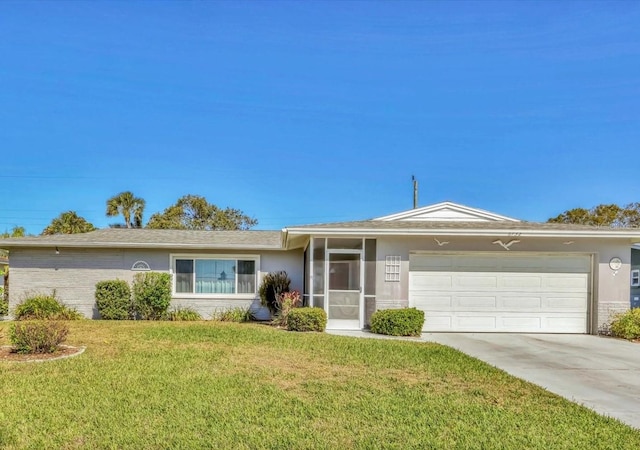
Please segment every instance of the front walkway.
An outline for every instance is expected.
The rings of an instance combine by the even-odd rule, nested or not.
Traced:
[[[484,361],[515,376],[538,385],[552,392],[590,408],[598,413],[616,418],[633,427],[640,428],[640,345],[617,339],[585,335],[475,333],[425,333],[419,338],[399,338],[415,342],[426,341],[435,342],[455,348],[471,356]],[[354,337],[395,339],[362,331],[328,331],[328,333]]]

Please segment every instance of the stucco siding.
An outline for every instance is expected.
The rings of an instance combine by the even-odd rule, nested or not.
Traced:
[[[117,278],[131,282],[137,272],[130,270],[134,263],[141,260],[149,264],[151,271],[171,272],[170,257],[172,253],[188,254],[184,251],[120,249],[70,249],[60,248],[59,255],[53,249],[16,249],[10,253],[10,309],[31,293],[49,293],[55,290],[58,297],[67,305],[75,308],[88,318],[98,318],[99,314],[95,306],[95,284],[100,281]],[[292,288],[301,289],[303,284],[302,265],[302,250],[285,252],[275,251],[253,252],[210,252],[205,254],[219,255],[230,254],[258,254],[260,258],[260,269],[258,275],[258,283],[266,272],[278,270],[286,270],[292,280]],[[214,298],[176,298],[172,300],[173,305],[191,306],[208,318],[215,309],[239,306],[250,306],[260,318],[268,318],[268,311],[260,307],[258,299]],[[200,254],[204,252],[190,252]]]
[[[565,244],[568,240],[544,238],[521,238],[519,243],[513,245],[509,253],[523,252],[548,253],[575,253],[593,255],[594,271],[591,282],[592,286],[591,294],[592,306],[589,311],[591,332],[595,333],[609,322],[612,315],[629,308],[629,300],[630,290],[629,283],[631,254],[628,240],[623,239],[617,240],[575,239],[569,244]],[[502,247],[491,243],[496,239],[491,237],[477,238],[449,237],[440,241],[450,241],[442,247],[431,237],[384,237],[377,240],[376,301],[376,309],[382,309],[408,306],[409,266],[409,255],[411,251],[438,252],[448,251],[457,252],[484,252],[507,253]],[[385,281],[385,256],[401,256],[400,281]],[[623,265],[617,272],[612,271],[609,266],[609,260],[615,256],[621,258]],[[504,237],[503,242],[518,238]]]

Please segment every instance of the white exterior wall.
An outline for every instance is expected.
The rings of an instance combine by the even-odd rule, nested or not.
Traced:
[[[488,237],[476,238],[454,237],[438,237],[440,241],[450,241],[446,246],[439,246],[432,237],[382,237],[377,239],[376,304],[376,309],[398,308],[408,306],[409,266],[409,252],[414,251],[494,252],[514,254],[518,252],[549,252],[593,254],[595,268],[592,280],[592,289],[590,315],[590,332],[595,333],[608,322],[613,314],[629,309],[630,283],[630,246],[627,239],[572,239],[574,244],[563,244],[570,239],[518,238],[503,237],[502,241],[507,242],[513,239],[521,239],[520,243],[514,244],[508,252],[498,245],[492,243],[496,238]],[[399,282],[385,282],[385,256],[401,256],[401,273]],[[609,268],[609,260],[614,257],[621,258],[623,265],[616,273]]]
[[[258,276],[258,286],[263,275],[272,271],[285,270],[292,281],[292,289],[303,290],[303,250],[250,252],[230,251],[202,251],[194,252],[139,249],[74,249],[60,248],[60,254],[56,255],[54,249],[13,249],[10,255],[10,309],[31,293],[51,293],[54,289],[58,297],[67,305],[75,308],[88,318],[100,318],[95,303],[95,286],[97,282],[112,279],[120,279],[131,282],[137,271],[131,271],[132,264],[141,260],[148,263],[152,271],[170,272],[170,253],[186,254],[190,253],[218,255],[231,254],[237,255],[244,254],[260,255],[260,264]],[[254,299],[218,298],[183,299],[176,297],[172,300],[172,306],[191,306],[206,318],[214,311],[221,308],[251,306],[260,318],[267,319],[269,315],[268,310],[260,306],[260,301],[257,295]]]

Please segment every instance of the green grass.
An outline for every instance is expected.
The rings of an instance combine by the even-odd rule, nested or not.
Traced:
[[[501,448],[512,449],[640,448],[640,432],[597,414],[446,347],[435,344],[358,339],[320,334],[295,334],[260,325],[211,322],[115,322],[83,321],[71,322],[68,343],[89,346],[83,356],[44,363],[0,363],[0,447],[5,448],[367,448]],[[8,323],[0,325],[6,343]]]

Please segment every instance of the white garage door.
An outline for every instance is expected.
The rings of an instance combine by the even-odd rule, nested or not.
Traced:
[[[587,313],[590,294],[590,255],[564,256],[542,255],[446,254],[410,254],[409,305],[425,311],[425,331],[583,333],[587,333]]]

